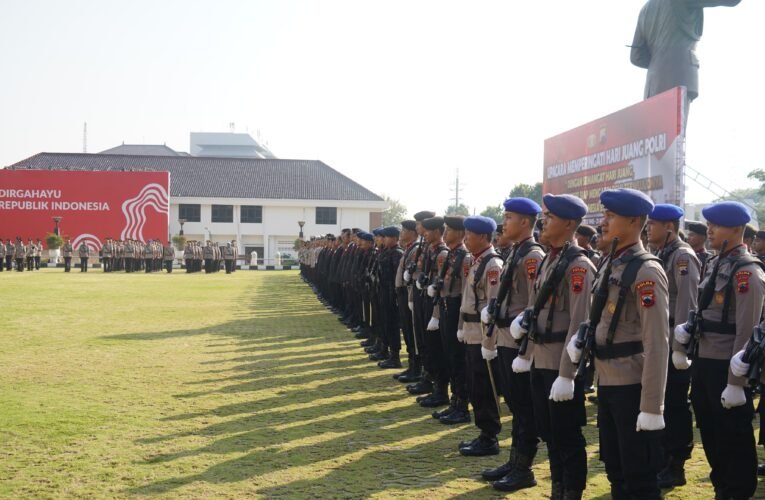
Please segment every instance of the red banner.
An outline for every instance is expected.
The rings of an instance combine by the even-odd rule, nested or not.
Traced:
[[[587,223],[597,223],[602,216],[599,196],[602,191],[614,187],[628,187],[645,192],[657,203],[671,203],[684,206],[684,158],[683,103],[685,88],[678,87],[607,116],[546,140],[544,148],[544,192],[556,194],[568,193],[581,197],[588,205]]]
[[[169,172],[132,172],[13,170],[0,170],[0,236],[3,240],[21,237],[25,242],[30,238],[44,240],[46,235],[54,230],[53,217],[61,217],[60,235],[70,237],[76,248],[82,240],[94,250],[99,250],[107,237],[117,240],[133,240],[146,241],[154,239],[166,241],[168,234],[169,210]]]

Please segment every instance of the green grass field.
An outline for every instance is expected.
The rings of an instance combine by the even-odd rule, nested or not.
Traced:
[[[0,273],[2,313],[0,340],[0,495],[8,497],[125,497],[129,496],[216,497],[444,497],[487,498],[497,496],[477,473],[506,459],[510,419],[505,408],[502,456],[478,459],[459,456],[456,444],[477,434],[475,426],[446,427],[435,422],[390,376],[365,359],[350,333],[320,305],[295,272],[240,272],[230,275],[64,273],[54,269],[33,273]],[[708,498],[713,496],[702,451],[698,445],[690,465],[688,486],[667,494],[667,498]],[[594,444],[590,446],[588,498],[607,497],[608,485]],[[549,492],[549,475],[544,453],[540,453],[534,466],[540,486],[522,493],[525,498],[542,498]],[[596,443],[594,408],[590,408],[587,442]]]

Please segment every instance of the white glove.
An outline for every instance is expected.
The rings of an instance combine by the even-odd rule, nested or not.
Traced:
[[[422,290],[422,286],[419,280],[418,279],[415,283],[416,287],[418,290]]]
[[[572,336],[572,337],[566,348],[568,354],[573,364],[574,363],[578,363],[580,360],[582,354],[582,350],[576,346],[577,338],[576,336]]]
[[[721,404],[725,409],[729,409],[740,406],[746,403],[746,398],[743,387],[734,385],[728,384],[721,395]]]
[[[655,431],[665,429],[665,424],[663,415],[643,412],[641,411],[638,416],[636,426],[636,432],[645,431]]]
[[[464,343],[465,341],[465,339],[463,331],[460,329],[458,330],[457,331],[457,337],[458,341]]]
[[[432,298],[435,297],[436,293],[435,287],[434,285],[430,285],[427,289],[427,295]]]
[[[686,323],[675,326],[674,332],[675,340],[681,344],[686,345],[690,340],[690,335],[686,327]]]
[[[744,350],[741,350],[733,356],[730,362],[730,367],[731,371],[734,375],[738,377],[742,377],[746,375],[749,370],[750,364],[743,362],[743,358]]]
[[[481,319],[482,323],[487,324],[489,323],[490,319],[489,311],[488,310],[488,305],[481,310]]]
[[[556,402],[560,402],[572,400],[574,396],[574,380],[569,378],[558,376],[552,386],[549,398],[550,399]]]
[[[672,351],[672,362],[675,368],[679,370],[687,370],[691,365],[691,361],[686,354],[678,351]]]
[[[512,369],[514,373],[526,373],[530,371],[532,362],[529,360],[525,359],[520,356],[516,356],[512,363]]]
[[[432,316],[427,326],[427,331],[435,331],[439,329],[439,319],[436,318]]]
[[[403,274],[403,279],[405,283],[410,281],[411,276],[408,270],[405,270]]]
[[[521,339],[529,332],[521,327],[521,322],[523,315],[522,313],[515,318],[511,324],[510,329],[511,336],[516,340]]]
[[[408,307],[410,311],[413,311],[414,307],[414,306],[413,302],[409,301],[411,302],[408,302]]]
[[[482,357],[485,360],[490,361],[495,358],[497,357],[497,350],[489,350],[483,347],[481,347],[481,351]]]

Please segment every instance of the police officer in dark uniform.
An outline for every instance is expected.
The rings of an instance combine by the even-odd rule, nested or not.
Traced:
[[[402,368],[400,359],[401,339],[398,309],[395,286],[396,272],[404,251],[398,244],[400,233],[399,227],[393,226],[383,227],[380,233],[383,238],[383,244],[386,252],[379,262],[380,277],[379,288],[380,304],[384,333],[389,351],[388,359],[378,361],[378,366],[383,369]]]
[[[396,290],[397,308],[399,315],[399,324],[403,334],[406,346],[408,359],[407,369],[403,372],[395,374],[393,378],[402,382],[417,382],[414,378],[409,377],[419,376],[420,371],[417,367],[417,350],[414,344],[412,314],[408,306],[408,293],[407,284],[404,280],[404,274],[407,265],[417,248],[416,220],[406,220],[401,223],[401,230],[399,238],[399,243],[403,250],[403,254],[398,265],[394,282]]]
[[[714,255],[706,249],[707,233],[708,229],[705,223],[693,221],[686,221],[686,228],[688,232],[688,244],[691,246],[700,262],[702,270],[704,270],[707,260]]]
[[[669,302],[669,333],[671,346],[675,324],[685,323],[690,310],[696,310],[701,267],[693,249],[679,238],[679,226],[684,213],[682,208],[669,204],[657,204],[649,216],[647,224],[649,243],[659,251],[655,252],[660,259],[668,280]],[[677,370],[670,361],[668,367],[664,412],[666,427],[663,434],[662,443],[666,464],[658,476],[659,488],[670,488],[685,485],[684,463],[690,458],[693,446],[693,420],[688,399],[688,393],[690,385],[690,374],[688,370]]]
[[[715,489],[715,499],[748,498],[754,494],[757,484],[757,458],[752,425],[754,410],[751,391],[745,377],[737,376],[730,370],[731,358],[744,347],[762,316],[765,296],[765,277],[760,260],[750,255],[743,241],[744,226],[751,221],[747,208],[739,202],[725,201],[703,208],[702,213],[708,224],[708,236],[712,248],[721,251],[724,242],[728,242],[724,252],[707,263],[701,286],[702,291],[697,312],[703,320],[695,325],[680,324],[675,327],[672,360],[677,369],[687,369],[693,360],[691,399],[706,457],[711,467],[710,479]],[[698,341],[690,334],[695,328],[700,334]]]

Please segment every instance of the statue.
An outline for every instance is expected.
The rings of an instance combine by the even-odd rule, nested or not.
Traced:
[[[648,0],[640,12],[631,50],[631,63],[647,70],[647,74],[644,97],[648,98],[678,86],[685,86],[687,90],[685,104],[685,119],[687,120],[690,102],[696,98],[699,92],[698,77],[699,63],[695,53],[696,44],[702,36],[704,8],[708,7],[725,6],[733,7],[739,4],[741,0]]]

